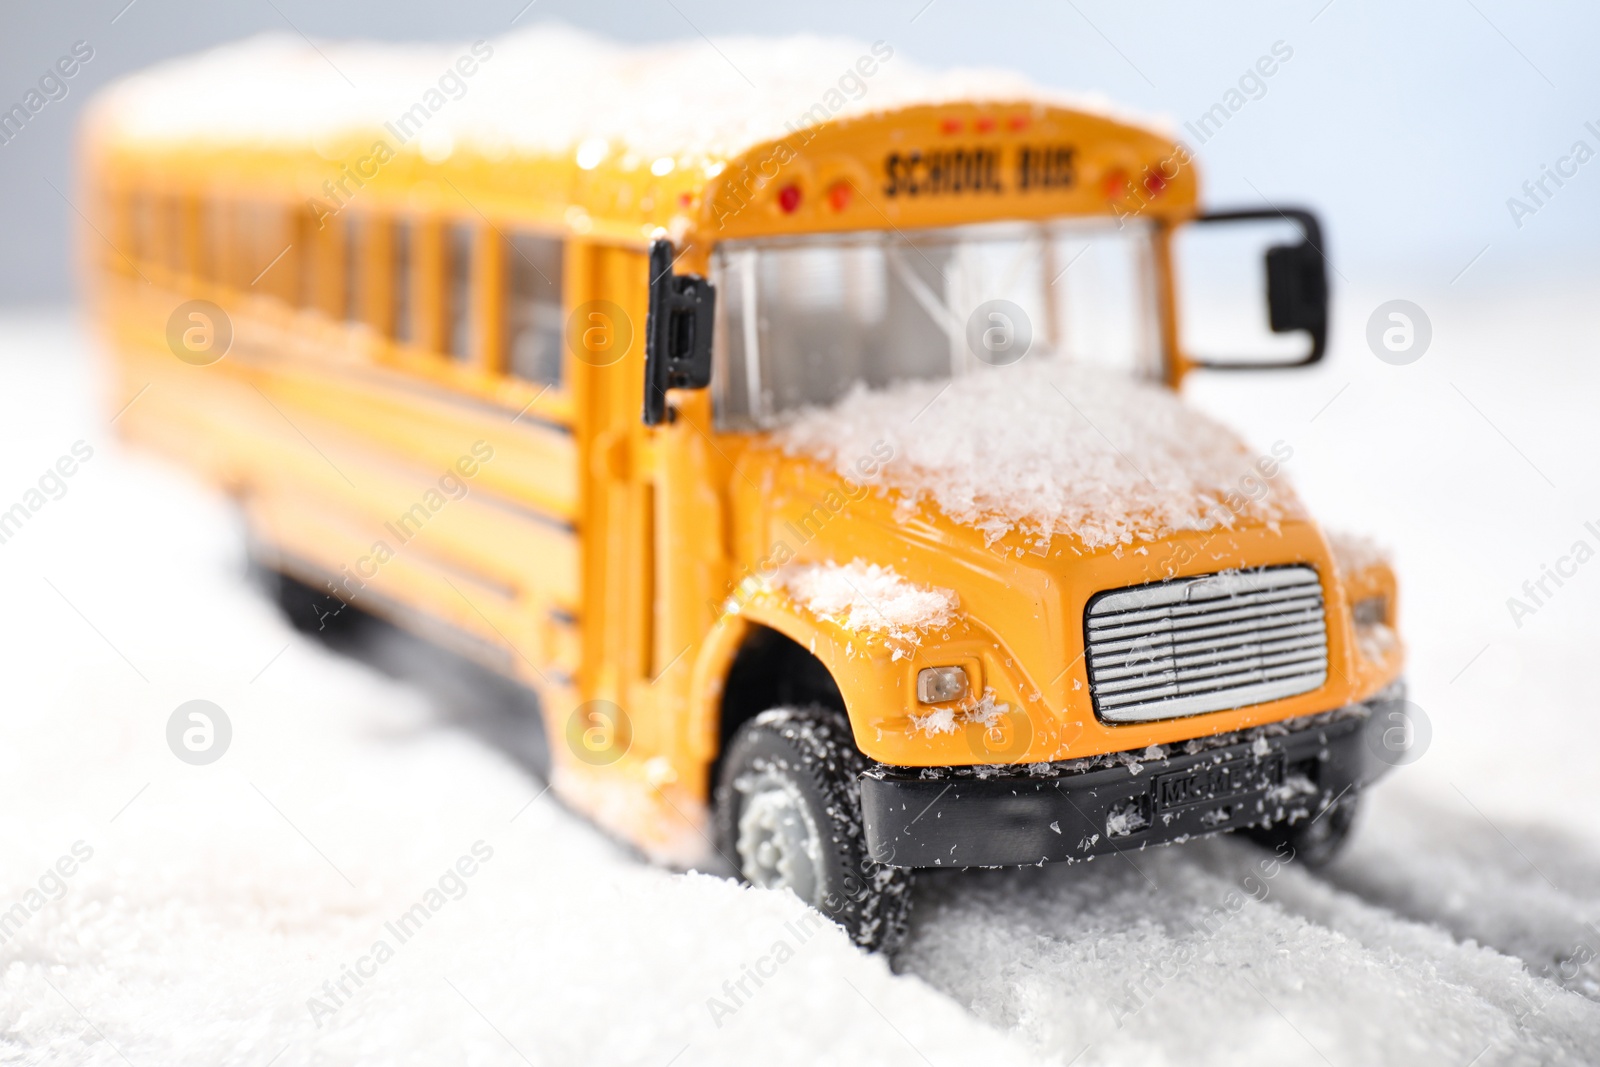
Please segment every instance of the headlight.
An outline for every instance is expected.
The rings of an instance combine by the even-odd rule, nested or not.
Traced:
[[[1369,626],[1387,623],[1388,617],[1388,605],[1386,596],[1376,595],[1354,602],[1352,606],[1353,621],[1358,626]]]
[[[966,671],[958,666],[923,668],[917,675],[917,697],[920,703],[927,704],[946,703],[964,698],[970,692]]]
[[[1357,647],[1365,658],[1376,663],[1383,662],[1394,648],[1396,640],[1395,632],[1388,626],[1389,608],[1387,597],[1378,594],[1352,603],[1352,614]]]

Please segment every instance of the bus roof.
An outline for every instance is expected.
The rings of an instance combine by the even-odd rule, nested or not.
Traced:
[[[240,189],[271,182],[282,191],[287,166],[296,196],[340,195],[329,187],[330,172],[387,170],[446,178],[501,207],[518,198],[576,230],[599,228],[633,238],[664,227],[679,231],[727,221],[728,211],[716,209],[717,186],[770,160],[774,145],[809,145],[817,134],[855,128],[843,141],[860,145],[871,128],[886,142],[928,125],[954,154],[933,172],[906,173],[911,186],[982,180],[982,159],[963,155],[962,137],[1093,126],[1095,139],[1136,145],[1118,166],[1133,173],[1178,151],[1161,122],[1115,110],[1104,99],[1042,88],[1013,73],[991,70],[928,71],[901,57],[890,44],[806,36],[781,39],[733,38],[644,46],[618,45],[566,27],[543,24],[494,40],[454,46],[312,42],[279,34],[259,37],[170,62],[121,80],[99,94],[89,124],[93,147],[180,185]],[[1192,179],[1167,200],[1192,202]],[[389,180],[373,184],[393,194],[408,183]],[[850,177],[881,186],[881,172]],[[381,141],[393,157],[370,162]]]

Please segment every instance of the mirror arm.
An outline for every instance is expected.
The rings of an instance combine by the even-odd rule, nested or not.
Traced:
[[[1322,232],[1319,220],[1315,214],[1305,209],[1287,207],[1283,208],[1243,209],[1209,212],[1196,217],[1191,221],[1197,223],[1280,219],[1295,223],[1301,230],[1306,242],[1326,259],[1322,246]]]

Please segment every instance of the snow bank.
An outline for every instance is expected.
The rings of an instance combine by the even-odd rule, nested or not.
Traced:
[[[955,592],[944,588],[919,586],[900,576],[894,569],[857,560],[845,565],[830,562],[791,565],[778,572],[774,579],[801,607],[850,631],[876,633],[899,640],[915,640],[917,635],[949,625],[959,604]]]
[[[31,485],[79,433],[95,447],[95,457],[0,550],[8,703],[0,724],[0,914],[13,916],[0,930],[0,1063],[40,1067],[383,1065],[387,1067],[574,1065],[921,1064],[914,1047],[951,1063],[1033,1063],[1020,1047],[917,979],[897,975],[792,896],[652,867],[567,810],[507,755],[507,741],[487,744],[450,720],[484,710],[481,688],[443,700],[295,633],[242,577],[242,538],[229,505],[167,466],[127,454],[108,438],[107,407],[94,409],[78,332],[0,324],[0,411],[11,445],[0,453],[0,486]],[[231,747],[211,766],[189,766],[169,752],[166,728],[174,707],[200,696],[222,706],[234,726]],[[527,736],[523,719],[503,723],[506,737]]]
[[[901,963],[997,1027],[1014,1028],[1067,1064],[1307,1065],[1388,1064],[1423,1065],[1591,1063],[1600,1031],[1600,1006],[1531,973],[1516,959],[1423,922],[1412,923],[1328,885],[1322,876],[1236,839],[1222,838],[1076,865],[1002,872],[970,872],[925,882],[917,900],[913,941]],[[1440,898],[1440,870],[1397,852],[1383,876],[1432,897],[1432,915]],[[1386,832],[1376,819],[1364,824],[1355,844]],[[1503,904],[1485,901],[1501,924],[1515,921]],[[1516,879],[1523,892],[1540,880],[1534,875]],[[1562,934],[1596,939],[1573,925]]]
[[[1226,839],[1041,870],[938,873],[919,882],[910,943],[893,970],[858,953],[789,897],[647,868],[549,799],[504,753],[439,720],[449,707],[292,634],[239,579],[240,534],[218,501],[156,463],[130,462],[102,435],[123,394],[97,409],[79,332],[0,322],[2,483],[20,493],[81,434],[97,454],[0,552],[10,699],[0,724],[0,909],[23,899],[79,838],[94,854],[0,948],[0,1062],[59,1067],[197,1063],[226,1067],[332,1064],[928,1064],[1048,1062],[1052,1064],[1389,1065],[1594,1064],[1600,1043],[1600,848],[1591,754],[1600,746],[1589,668],[1600,599],[1580,582],[1518,632],[1502,606],[1578,496],[1600,499],[1600,469],[1570,444],[1600,395],[1585,289],[1538,291],[1537,314],[1505,315],[1503,301],[1427,305],[1463,341],[1452,367],[1496,386],[1505,411],[1568,493],[1552,494],[1450,389],[1400,390],[1363,349],[1344,364],[1367,380],[1318,421],[1328,446],[1296,449],[1335,513],[1385,522],[1385,536],[1418,561],[1410,623],[1414,693],[1435,719],[1434,746],[1375,790],[1348,853],[1324,873],[1260,867],[1267,855]],[[375,937],[481,837],[495,857],[318,1030],[306,1000],[368,952]],[[1230,416],[1265,441],[1305,423],[1343,378],[1212,378]],[[217,701],[235,718],[234,748],[210,768],[178,763],[162,735],[174,706],[198,696]],[[1358,348],[1367,310],[1391,293],[1370,293],[1335,333]],[[1445,440],[1449,457],[1422,479],[1394,456],[1434,456]],[[1482,506],[1485,471],[1505,497],[1499,510]],[[1506,744],[1508,708],[1530,744]],[[1542,373],[1504,359],[1507,350],[1528,351]]]
[[[667,45],[624,46],[562,26],[540,25],[520,31],[477,47],[324,42],[316,45],[289,35],[264,36],[167,63],[117,83],[100,98],[105,117],[128,139],[310,145],[347,133],[371,134],[409,109],[431,89],[445,93],[428,126],[431,144],[470,144],[492,157],[505,152],[565,153],[586,142],[633,154],[641,166],[663,157],[706,166],[783,135],[820,103],[837,118],[914,104],[954,101],[1029,101],[1073,107],[1152,127],[1160,124],[1115,111],[1104,98],[1046,90],[1013,73],[995,70],[929,71],[894,53],[891,45],[818,37],[693,39]],[[477,67],[469,78],[450,74],[464,55]],[[878,65],[870,78],[856,76],[856,65],[864,56]]]
[[[1263,501],[1250,501],[1237,492],[1241,480],[1250,474],[1254,458],[1230,430],[1192,409],[1168,389],[1111,372],[1042,359],[956,379],[955,383],[909,382],[874,391],[860,386],[831,408],[806,410],[778,432],[777,439],[788,452],[812,454],[854,478],[853,462],[880,441],[891,445],[895,456],[882,469],[880,484],[901,493],[908,508],[926,500],[956,521],[978,528],[990,543],[1016,528],[1038,539],[1057,534],[1073,536],[1090,549],[1157,539],[1180,530],[1207,530],[1250,522],[1272,523],[1298,511],[1298,503],[1286,485]]]

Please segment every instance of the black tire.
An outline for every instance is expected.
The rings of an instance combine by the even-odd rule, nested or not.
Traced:
[[[371,618],[367,613],[324,590],[318,590],[280,571],[257,564],[255,572],[263,587],[295,630],[336,645],[348,643],[356,639],[368,628]]]
[[[739,728],[722,762],[717,792],[716,827],[719,848],[748,883],[775,888],[790,888],[807,903],[843,927],[857,945],[870,951],[892,951],[904,937],[910,905],[911,871],[877,864],[867,857],[862,823],[859,779],[868,762],[856,747],[847,717],[835,710],[780,708],[763,712]]]
[[[1246,835],[1263,847],[1276,851],[1286,846],[1293,849],[1293,860],[1313,868],[1325,866],[1342,850],[1352,833],[1359,809],[1359,798],[1352,795],[1340,800],[1319,815],[1274,824],[1268,827],[1254,827],[1245,831]]]

